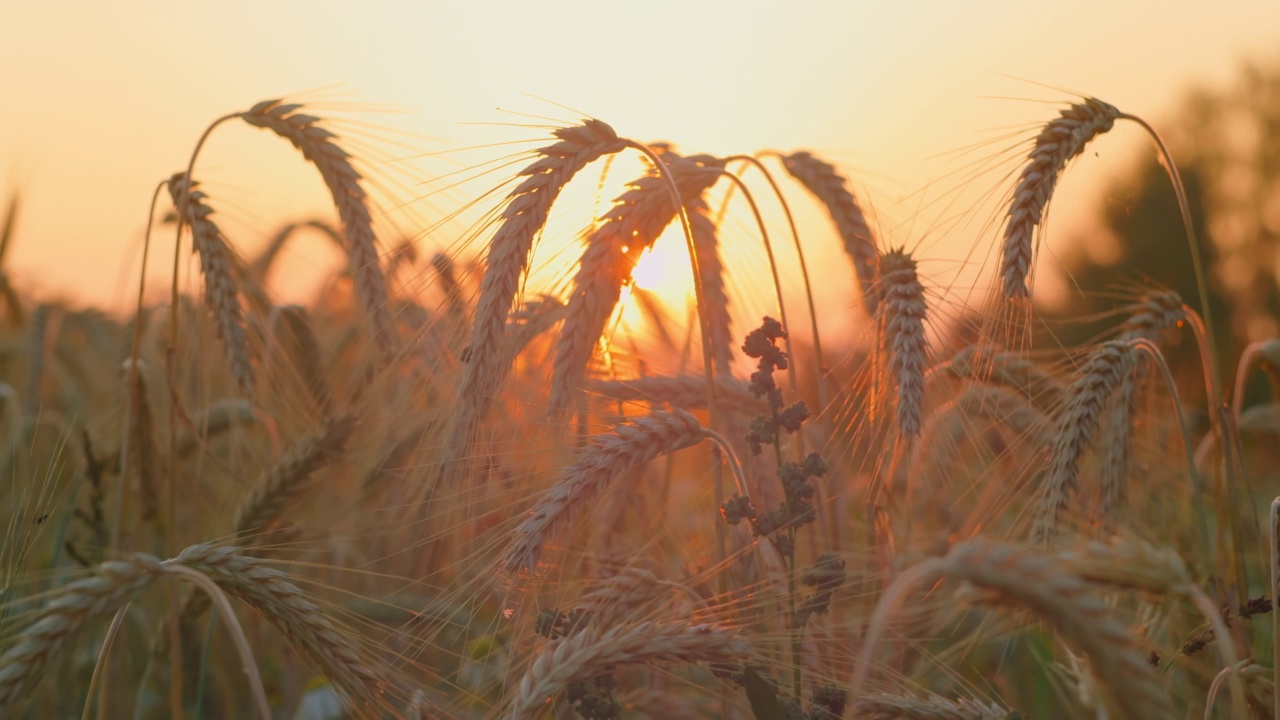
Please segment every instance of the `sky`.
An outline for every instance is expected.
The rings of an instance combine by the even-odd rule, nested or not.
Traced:
[[[1035,127],[1079,95],[1095,95],[1161,126],[1189,86],[1226,84],[1246,57],[1273,59],[1280,34],[1280,2],[995,1],[803,2],[664,0],[645,2],[294,2],[81,2],[9,3],[0,36],[0,198],[18,190],[23,197],[18,232],[3,269],[21,290],[119,310],[135,290],[149,203],[157,182],[183,167],[208,123],[267,97],[299,98],[341,121],[336,127],[375,162],[371,180],[388,188],[382,220],[425,250],[458,252],[469,224],[448,218],[513,172],[512,166],[458,187],[453,182],[546,136],[549,127],[589,115],[605,120],[629,138],[672,141],[690,151],[729,154],[765,149],[811,148],[838,162],[882,227],[886,243],[917,248],[940,287],[963,286],[952,271],[977,272],[998,236],[985,205],[1006,189]],[[201,154],[196,174],[216,200],[230,240],[248,257],[284,222],[334,214],[318,178],[287,144],[250,127],[219,128]],[[1062,184],[1053,227],[1066,239],[1104,180],[1152,148],[1134,130],[1103,139]],[[308,241],[290,250],[274,286],[282,298],[293,299],[338,259],[321,241]],[[843,266],[834,236],[822,227],[805,234],[819,268]],[[171,227],[156,234],[149,284],[167,284],[173,249]],[[994,175],[968,179],[971,163],[1003,156]],[[812,208],[800,208],[807,228],[814,224]]]

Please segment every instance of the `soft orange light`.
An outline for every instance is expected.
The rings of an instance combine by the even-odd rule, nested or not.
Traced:
[[[683,232],[677,224],[673,224],[659,238],[652,247],[644,249],[632,271],[633,282],[639,287],[657,293],[668,306],[675,308],[682,307],[693,294],[692,275]]]

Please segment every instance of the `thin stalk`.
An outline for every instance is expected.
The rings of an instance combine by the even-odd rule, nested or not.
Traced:
[[[1272,502],[1269,513],[1269,534],[1270,544],[1269,548],[1270,564],[1270,594],[1274,602],[1276,598],[1280,598],[1280,554],[1278,554],[1278,544],[1280,540],[1278,536],[1277,524],[1280,514],[1280,497],[1276,497]],[[1273,720],[1280,720],[1280,663],[1275,661],[1280,655],[1280,613],[1273,610],[1271,619],[1272,623],[1273,673],[1273,687],[1277,689],[1273,694]]]
[[[247,639],[227,596],[212,579],[200,572],[182,565],[164,564],[165,571],[191,581],[207,594],[227,628],[237,652],[250,685],[250,693],[260,717],[264,720],[269,720],[273,718],[262,680]]]
[[[1173,156],[1155,128],[1138,116],[1120,112],[1118,118],[1132,121],[1138,124],[1151,136],[1161,154],[1165,168],[1172,182],[1188,241],[1196,279],[1198,296],[1201,304],[1205,323],[1209,328],[1207,332],[1208,346],[1206,371],[1212,380],[1216,389],[1219,377],[1217,368],[1216,347],[1213,343],[1213,326],[1206,275],[1191,215],[1189,203],[1183,182]],[[1223,398],[1215,394],[1211,402],[1221,402]]]
[[[89,720],[95,687],[101,678],[107,665],[105,661],[108,654],[125,616],[132,603],[127,603],[116,612],[100,647],[86,694],[86,704],[82,711],[81,720]],[[105,704],[99,703],[99,717],[103,716],[105,712]]]
[[[1275,353],[1275,348],[1280,347],[1280,340],[1273,339],[1266,341],[1257,341],[1249,343],[1243,351],[1237,367],[1233,397],[1232,406],[1236,420],[1239,421],[1244,408],[1246,386],[1250,374],[1256,362],[1261,358],[1265,359],[1269,356],[1268,349]]]
[[[184,177],[186,191],[182,193],[177,214],[171,288],[170,331],[170,345],[166,353],[166,379],[171,397],[169,415],[169,443],[166,503],[170,520],[167,524],[166,549],[176,551],[175,490],[177,474],[177,429],[179,425],[176,368],[176,356],[179,334],[179,283],[182,236],[190,194],[194,190],[192,174],[199,153],[215,128],[224,122],[239,117],[239,113],[232,113],[219,118],[207,127],[200,137],[191,155]],[[170,669],[170,717],[179,720],[183,717],[182,699],[181,648],[179,610],[179,596],[175,587],[171,583],[169,591]]]
[[[1177,420],[1183,447],[1192,481],[1194,503],[1197,508],[1204,508],[1204,503],[1201,497],[1204,483],[1199,474],[1194,450],[1176,383],[1159,347],[1147,338],[1135,338],[1129,342],[1130,347],[1146,352],[1159,370],[1169,392]],[[1211,535],[1207,518],[1198,510],[1205,547],[1211,547]]]
[[[823,412],[826,407],[824,382],[826,371],[826,366],[821,344],[816,308],[805,256],[795,220],[785,197],[767,167],[756,156],[736,155],[725,160],[740,160],[750,163],[762,173],[778,200],[788,224],[800,267],[810,320],[817,370],[818,412]]]
[[[788,362],[788,379],[793,398],[799,396],[798,377],[783,294],[776,261],[768,231],[758,207],[745,183],[738,176],[725,172],[724,175],[741,190],[750,208],[759,230],[767,254],[781,323],[786,333],[783,338],[788,358],[792,361]],[[802,458],[804,449],[803,433],[798,435],[798,447]]]
[[[703,299],[702,279],[690,221],[678,187],[666,164],[657,153],[644,144],[629,139],[624,141],[626,145],[644,154],[653,164],[656,172],[665,182],[677,213],[686,242],[693,278],[693,284],[699,322],[708,406],[708,427],[713,430],[719,426],[718,419],[714,371],[709,329],[710,325]],[[727,557],[727,537],[723,524],[716,522],[717,561],[723,562]],[[723,477],[719,472],[714,472],[714,499],[718,508],[724,501]],[[720,467],[719,458],[714,457],[719,451],[717,446],[713,452],[714,467]],[[725,591],[723,575],[721,575],[721,592]]]
[[[1238,662],[1236,648],[1228,627],[1221,613],[1216,605],[1198,585],[1190,584],[1182,589],[1206,618],[1218,639],[1217,645],[1225,666],[1229,668],[1235,666]],[[1244,718],[1248,716],[1243,682],[1238,674],[1232,672],[1228,679],[1231,689],[1233,717]],[[1206,718],[1209,714],[1209,708],[1206,708]]]

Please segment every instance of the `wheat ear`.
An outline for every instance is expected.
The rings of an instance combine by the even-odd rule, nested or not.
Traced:
[[[286,455],[275,462],[261,478],[236,512],[233,523],[235,533],[238,537],[250,532],[262,534],[278,521],[286,507],[312,488],[315,474],[342,454],[355,426],[355,416],[341,416],[327,420],[320,431],[304,438]]]
[[[876,286],[879,270],[879,256],[875,238],[855,197],[848,187],[847,179],[838,173],[833,166],[810,153],[801,151],[782,157],[783,163],[788,172],[825,206],[834,223],[844,245],[845,250],[853,262],[863,297],[863,304],[869,316],[875,317],[879,299]]]
[[[1070,160],[1079,155],[1090,141],[1110,130],[1122,113],[1116,108],[1096,98],[1086,98],[1084,102],[1074,104],[1062,111],[1059,117],[1046,124],[1038,135],[1017,183],[1005,227],[1000,268],[1005,298],[1026,298],[1030,296],[1027,281],[1033,256],[1034,235],[1041,222],[1059,177]]]
[[[534,571],[545,539],[567,520],[572,511],[596,495],[615,479],[636,471],[655,458],[697,444],[707,436],[694,416],[680,410],[669,412],[657,411],[648,416],[633,419],[607,433],[595,436],[573,464],[562,473],[560,481],[544,493],[515,532],[501,565],[507,572],[524,575]]]
[[[589,236],[574,279],[564,323],[556,344],[550,404],[553,413],[567,411],[573,394],[581,385],[591,358],[621,295],[622,288],[630,279],[632,269],[645,249],[649,248],[680,211],[673,201],[667,180],[654,172],[633,182],[628,190],[618,197],[607,215]],[[681,157],[668,150],[661,156],[682,200],[686,204],[697,198],[720,178],[723,162],[708,156]]]
[[[718,229],[706,203],[700,196],[685,203],[697,257],[698,270],[701,276],[702,300],[706,309],[708,336],[706,340],[710,345],[716,375],[729,375],[731,370],[733,341],[729,306],[730,302],[725,286],[723,261],[721,256]]]
[[[126,457],[122,446],[127,443],[131,450],[127,453],[136,469],[142,519],[148,522],[155,522],[159,516],[159,483],[157,473],[160,466],[158,446],[155,437],[153,408],[148,389],[149,373],[144,361],[136,361],[136,370],[131,372],[134,361],[125,360],[122,370],[133,411],[129,418],[130,424],[122,443],[121,457]],[[134,469],[126,467],[125,472]]]
[[[36,619],[19,634],[16,642],[0,658],[0,716],[7,717],[47,675],[45,668],[55,663],[67,649],[76,634],[91,624],[108,621],[119,608],[141,596],[161,571],[158,559],[145,555],[135,555],[125,559],[105,562],[94,568],[91,574],[52,591]]]
[[[246,273],[260,284],[264,284],[271,269],[288,240],[299,230],[308,228],[316,230],[331,240],[338,249],[344,249],[344,242],[341,234],[328,223],[321,220],[313,219],[302,222],[286,224],[277,231],[268,242],[265,248],[246,265]]]
[[[1134,362],[1132,349],[1126,341],[1111,341],[1100,346],[1091,354],[1081,370],[1080,375],[1067,392],[1066,403],[1057,421],[1057,429],[1043,496],[1033,530],[1034,537],[1041,542],[1051,541],[1058,533],[1058,522],[1077,483],[1080,459],[1092,444],[1094,435],[1107,402],[1116,389],[1131,372]]]
[[[467,362],[459,388],[459,398],[464,407],[482,416],[504,375],[502,341],[508,314],[513,308],[518,292],[520,279],[527,267],[534,238],[545,224],[550,210],[564,186],[584,167],[605,155],[619,152],[628,145],[609,125],[598,120],[584,120],[582,124],[555,130],[558,142],[535,151],[536,160],[518,174],[524,179],[509,195],[486,258],[486,268],[473,321]]]
[[[319,667],[350,700],[365,707],[373,707],[382,682],[314,604],[280,572],[262,566],[258,560],[238,555],[236,548],[199,545],[186,548],[176,558],[162,562],[152,556],[140,553],[97,565],[89,575],[51,592],[36,619],[19,634],[17,642],[0,657],[0,716],[6,716],[45,676],[41,671],[59,659],[77,633],[92,623],[106,621],[120,608],[137,599],[168,566],[181,566],[207,575],[224,590],[260,612]]]
[[[1138,394],[1144,374],[1140,365],[1134,371],[1125,374],[1112,399],[1107,414],[1108,431],[1102,449],[1102,460],[1099,470],[1099,480],[1102,491],[1103,522],[1112,527],[1127,502],[1127,478],[1133,440],[1133,419],[1137,412]],[[1158,344],[1168,332],[1184,321],[1185,315],[1182,299],[1176,292],[1160,291],[1145,295],[1131,310],[1129,316],[1123,324],[1118,339],[1131,342],[1140,338]]]
[[[366,315],[372,323],[375,340],[384,353],[390,353],[392,340],[386,280],[380,265],[376,237],[373,230],[367,195],[361,183],[362,177],[353,166],[350,155],[337,143],[337,135],[318,124],[321,118],[299,112],[301,105],[269,99],[238,115],[248,124],[267,129],[288,140],[316,167],[330,192],[342,223],[350,266],[359,299]]]
[[[515,695],[510,705],[508,717],[517,720],[529,717],[569,683],[593,675],[608,666],[662,663],[686,663],[739,660],[750,649],[735,631],[722,627],[681,622],[643,622],[597,630],[591,627],[547,644],[536,656],[532,664],[515,687]]]
[[[998,705],[981,703],[973,700],[963,699],[953,701],[934,695],[919,698],[885,693],[865,695],[853,705],[858,720],[1006,720],[1010,714]]]
[[[1036,555],[1023,545],[998,543],[976,537],[954,546],[945,557],[928,560],[902,573],[882,595],[870,623],[853,681],[855,697],[864,682],[873,652],[894,608],[900,605],[910,588],[942,576],[969,583],[994,592],[1000,601],[1028,609],[1050,625],[1070,646],[1088,656],[1096,678],[1108,689],[1122,716],[1131,720],[1157,720],[1176,716],[1170,697],[1125,626],[1112,615],[1105,598],[1084,579],[1068,571],[1063,561],[1052,555]]]
[[[325,376],[323,364],[324,356],[306,309],[296,304],[274,307],[269,314],[269,338],[273,346],[281,351],[282,356],[297,374],[307,392],[315,402],[317,408],[326,413],[330,410],[332,404],[329,386]]]
[[[236,261],[230,248],[218,227],[211,219],[213,211],[207,203],[207,195],[181,173],[171,176],[168,187],[174,206],[185,209],[186,217],[181,220],[192,228],[193,246],[199,257],[204,281],[204,295],[205,303],[214,316],[216,330],[225,347],[233,375],[244,392],[252,391],[253,377],[250,348],[239,296],[235,267]]]
[[[947,371],[955,377],[974,380],[987,384],[1009,387],[1021,393],[1037,408],[1044,412],[1057,408],[1065,389],[1063,385],[1054,375],[1020,354],[980,345],[970,345],[957,352],[946,364]]]
[[[923,287],[918,279],[915,260],[902,248],[885,254],[880,260],[880,277],[879,290],[882,318],[882,343],[889,365],[889,370],[897,389],[897,419],[900,432],[907,437],[918,436],[921,429],[924,387],[924,370],[927,363],[927,346],[924,329],[927,311]]]
[[[321,671],[353,706],[367,710],[377,706],[384,682],[340,633],[317,605],[312,601],[280,571],[264,566],[261,561],[237,554],[237,548],[227,546],[197,545],[186,548],[173,561],[203,573],[211,578],[229,594],[250,606],[271,623]]]
[[[693,375],[661,376],[653,375],[626,380],[599,380],[590,382],[587,387],[590,393],[613,401],[643,403],[660,403],[673,408],[690,408],[705,407],[707,400],[705,378]],[[727,375],[717,375],[716,380],[716,400],[721,409],[752,416],[766,411],[767,406],[762,399],[753,394],[749,383]]]

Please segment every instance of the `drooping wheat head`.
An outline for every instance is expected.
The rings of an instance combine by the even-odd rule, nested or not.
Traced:
[[[1005,229],[1001,253],[1000,271],[1004,295],[1007,299],[1020,299],[1030,297],[1027,282],[1032,262],[1035,231],[1039,228],[1059,177],[1070,160],[1079,155],[1090,141],[1111,129],[1115,121],[1121,114],[1118,109],[1096,98],[1087,98],[1081,103],[1076,103],[1061,112],[1060,116],[1045,125],[1035,141],[1014,191]]]
[[[338,135],[320,125],[321,118],[300,112],[302,105],[268,99],[239,114],[247,124],[267,129],[288,140],[317,168],[330,192],[342,223],[350,268],[360,302],[371,324],[375,341],[385,355],[390,353],[392,340],[387,283],[382,270],[366,192],[361,183],[362,177],[352,163],[351,156],[337,143]]]
[[[233,253],[221,231],[211,218],[213,211],[207,203],[207,195],[180,173],[170,177],[168,188],[175,207],[185,207],[187,216],[182,221],[192,229],[193,247],[199,257],[204,281],[205,303],[213,315],[217,332],[226,349],[232,373],[243,391],[250,392],[253,386],[253,372],[249,342],[236,279],[235,260]]]
[[[879,253],[876,242],[857,199],[849,189],[847,179],[838,173],[832,165],[806,151],[801,151],[783,157],[783,163],[789,173],[825,206],[835,225],[846,252],[853,262],[863,297],[863,305],[869,318],[875,316],[879,301],[876,284],[879,276]]]

